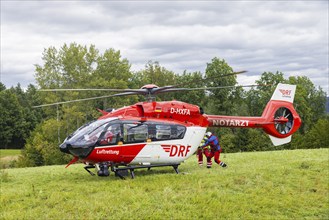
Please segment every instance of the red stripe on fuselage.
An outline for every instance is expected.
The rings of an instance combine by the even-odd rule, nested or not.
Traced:
[[[171,148],[171,145],[161,145],[161,146],[165,152],[170,152]]]
[[[143,148],[146,144],[144,143],[142,144],[132,144],[109,146],[95,147],[95,148],[89,156],[85,159],[83,160],[85,161],[93,163],[104,162],[123,163],[128,164],[132,161]]]

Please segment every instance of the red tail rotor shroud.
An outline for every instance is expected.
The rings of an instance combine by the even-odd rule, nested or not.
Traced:
[[[265,108],[261,117],[250,117],[230,116],[208,115],[207,118],[209,123],[208,127],[227,127],[262,128],[266,133],[279,138],[284,138],[289,136],[298,130],[301,125],[301,120],[299,116],[295,110],[292,103],[283,101],[270,100]],[[275,114],[278,109],[283,107],[287,109],[292,113],[293,118],[292,129],[288,132],[284,134],[280,133],[275,127],[277,123],[287,123],[288,119],[284,117],[275,118]]]

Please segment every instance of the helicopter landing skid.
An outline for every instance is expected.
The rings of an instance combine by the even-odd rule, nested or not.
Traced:
[[[88,169],[95,168],[95,165],[86,165],[84,168],[90,175],[94,176],[95,174]]]
[[[147,168],[149,170],[153,167],[157,167],[172,166],[177,174],[179,173],[178,168],[178,166],[181,164],[159,164],[155,165],[147,165],[133,166],[119,167],[111,165],[111,171],[115,173],[115,175],[121,178],[121,179],[125,179],[124,175],[122,175],[123,173],[124,172],[129,170],[130,172],[131,178],[134,179],[135,177],[134,170],[137,169]]]

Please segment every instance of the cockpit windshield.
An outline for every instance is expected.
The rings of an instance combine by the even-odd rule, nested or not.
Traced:
[[[108,122],[115,120],[117,118],[107,118],[105,119],[97,120],[87,124],[81,127],[75,131],[72,135],[68,137],[66,141],[70,144],[74,146],[87,146],[94,145],[97,141],[99,137],[104,130],[105,128],[108,124]]]

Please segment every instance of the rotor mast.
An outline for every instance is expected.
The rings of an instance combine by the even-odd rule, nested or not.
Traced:
[[[146,90],[147,93],[145,93],[145,97],[147,102],[153,102],[157,99],[156,98],[154,94],[153,90],[158,88],[160,87],[154,84],[147,84],[140,88],[142,90]]]

